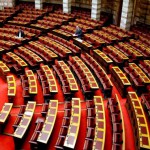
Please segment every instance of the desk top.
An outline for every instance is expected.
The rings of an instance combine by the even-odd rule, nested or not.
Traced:
[[[116,54],[118,54],[118,56],[122,58],[124,60],[128,60],[129,58],[123,53],[116,48],[112,46],[107,46],[108,49]]]
[[[49,67],[48,65],[43,65],[41,68],[45,75],[47,79],[49,86],[49,88],[50,92],[55,93],[59,92],[58,91],[58,89],[56,81],[52,71]]]
[[[29,86],[29,93],[32,94],[37,94],[37,83],[36,79],[32,70],[26,70],[25,73],[26,77],[27,75]]]
[[[80,43],[88,48],[92,48],[92,45],[87,42],[84,40],[82,40],[78,38],[74,38],[75,41]]]
[[[98,89],[99,87],[97,82],[93,75],[89,69],[83,62],[79,57],[76,56],[72,57],[72,58],[83,71],[83,72],[86,77],[86,78],[89,82],[89,84],[91,89]]]
[[[12,58],[13,58],[13,60],[18,62],[19,65],[23,67],[27,66],[27,63],[17,55],[11,52],[7,52],[9,53],[6,53],[6,55]]]
[[[21,120],[18,126],[14,132],[13,136],[17,138],[22,139],[24,135],[27,130],[32,119],[36,104],[36,102],[34,102],[28,101],[25,111]]]
[[[105,113],[104,104],[101,96],[94,96],[95,111],[96,113],[96,120],[95,135],[93,144],[93,148],[92,148],[93,150],[98,149],[104,149],[105,142],[106,128],[106,124]]]
[[[96,54],[101,57],[104,61],[108,63],[112,63],[113,61],[104,53],[97,49],[92,51],[96,53],[94,54]]]
[[[15,96],[16,94],[16,83],[15,79],[13,75],[9,76],[7,76],[8,90],[8,96]]]
[[[132,110],[135,116],[136,121],[134,121],[138,124],[136,124],[137,126],[137,130],[139,131],[137,131],[139,135],[139,137],[137,136],[139,138],[140,148],[147,149],[149,149],[150,145],[150,136],[148,128],[148,125],[146,120],[144,111],[139,99],[136,93],[134,92],[128,92],[127,100],[128,100],[132,108],[133,106],[133,109]]]
[[[73,91],[78,91],[78,86],[75,78],[69,67],[68,67],[64,61],[58,61],[59,66],[60,66],[67,78],[68,83],[69,81],[69,86],[72,92]]]
[[[50,100],[49,105],[48,111],[46,116],[46,120],[45,121],[42,129],[38,137],[37,141],[41,143],[47,144],[50,137],[52,133],[54,126],[57,115],[58,105],[58,100]]]
[[[37,62],[42,62],[43,61],[38,55],[26,48],[22,46],[18,48],[19,50],[29,55],[30,57],[31,55],[33,59]]]
[[[13,103],[5,103],[3,106],[3,107],[0,113],[0,123],[5,123],[9,115],[13,105]]]
[[[120,80],[122,83],[122,84],[127,86],[131,85],[131,84],[127,77],[126,76],[118,66],[114,66],[113,68],[112,66],[112,71],[116,74],[114,75],[118,75],[117,76]]]
[[[129,63],[129,67],[130,67],[135,70],[135,71],[139,76],[141,80],[145,83],[148,83],[149,85],[150,81],[150,80],[147,76],[142,70],[141,68],[134,63]]]
[[[81,112],[81,108],[80,99],[78,98],[72,98],[72,105],[71,116],[70,123],[67,134],[64,144],[64,146],[69,148],[73,149],[75,148],[76,140],[77,142],[78,135],[80,124]]]
[[[6,73],[10,72],[10,70],[7,66],[3,61],[0,61],[0,67],[3,72]]]

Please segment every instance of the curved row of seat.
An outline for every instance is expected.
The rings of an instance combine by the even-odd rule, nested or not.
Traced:
[[[103,69],[95,59],[88,54],[86,52],[85,54],[81,56],[82,60],[88,65],[89,68],[90,66],[91,70],[93,70],[99,82],[102,86],[105,97],[111,97],[112,90],[113,86],[111,81],[104,70]]]
[[[88,100],[86,101],[87,109],[87,129],[86,136],[84,144],[84,150],[95,149],[104,149],[105,142],[106,128],[106,124],[105,113],[104,104],[101,96],[95,96],[94,95],[93,100]]]
[[[127,75],[135,86],[135,90],[136,88],[138,93],[139,91],[141,94],[143,90],[144,92],[149,84],[150,86],[150,80],[147,76],[142,70],[143,69],[138,68],[140,67],[134,63],[129,63],[129,66],[128,67],[124,67],[124,71],[125,71]]]
[[[74,149],[75,147],[78,136],[79,129],[81,116],[81,108],[80,99],[78,98],[72,98],[71,102],[67,102],[66,100],[64,110],[64,115],[61,128],[59,134],[59,136],[56,143],[55,148],[58,149],[62,149],[69,148]]]
[[[118,150],[125,149],[125,134],[124,121],[121,107],[118,96],[116,93],[114,98],[109,98],[107,104],[107,108],[109,109],[109,113],[111,118],[112,130],[113,134],[112,145],[112,150]]]
[[[28,66],[28,65],[24,60],[14,53],[13,52],[9,52],[5,54],[5,56],[4,54],[2,59],[12,71],[14,71],[19,74],[24,72],[24,68]]]
[[[58,89],[55,77],[52,71],[49,67],[48,65],[41,65],[39,70],[37,70],[38,79],[40,79],[40,82],[42,86],[43,94],[44,97],[49,97],[57,93],[58,93]]]
[[[80,83],[82,87],[84,94],[86,97],[87,98],[91,98],[93,94],[94,91],[98,89],[99,89],[98,83],[97,82],[95,78],[89,69],[79,57],[75,56],[73,57],[72,58],[69,62],[68,60],[68,62],[72,69],[75,73],[80,81]]]
[[[150,145],[150,138],[149,133],[148,126],[143,109],[138,97],[136,93],[134,92],[128,92],[126,104],[129,115],[130,115],[130,119],[132,124],[133,131],[135,139],[135,144],[137,149],[149,149]]]
[[[18,49],[16,49],[15,48],[14,53],[21,57],[27,62],[28,62],[28,63],[31,67],[35,69],[35,67],[40,66],[38,65],[44,61],[35,53],[31,51],[25,47],[21,46],[22,47],[18,47]]]
[[[60,84],[61,82],[63,92],[65,96],[66,100],[71,98],[74,94],[76,92],[79,90],[78,87],[76,80],[73,74],[67,64],[63,61],[58,61],[57,64],[56,62],[54,66],[53,64],[53,68],[57,74],[58,78],[59,76]]]

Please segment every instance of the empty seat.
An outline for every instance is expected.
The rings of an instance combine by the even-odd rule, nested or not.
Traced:
[[[87,100],[86,103],[86,107],[89,108],[94,108],[95,106],[94,101],[92,100]]]
[[[26,108],[26,105],[21,105],[20,108],[20,110],[18,114],[19,116],[23,116],[24,113]]]
[[[31,149],[38,149],[38,146],[37,139],[40,133],[41,132],[35,131],[32,136],[29,142],[30,144]]]
[[[95,117],[92,118],[92,117],[88,118],[87,119],[87,127],[95,128],[96,124],[95,119]]]
[[[89,139],[85,139],[84,147],[83,150],[92,150],[93,144],[93,140]]]
[[[123,131],[122,127],[122,123],[113,123],[113,132],[117,133],[121,133]]]
[[[95,129],[93,128],[88,127],[87,130],[86,138],[94,139],[95,133]]]
[[[65,139],[65,137],[61,136],[59,136],[56,143],[55,148],[58,149],[65,149],[63,147]]]
[[[48,103],[44,103],[42,106],[42,110],[41,114],[44,116],[45,116],[48,110]]]

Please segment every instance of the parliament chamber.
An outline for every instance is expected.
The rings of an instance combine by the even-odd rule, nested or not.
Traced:
[[[150,150],[150,40],[150,4],[149,0],[115,0],[111,1],[105,0],[0,0],[0,100],[0,150],[56,150],[54,149],[68,150]],[[80,38],[76,33],[77,27],[83,32]]]

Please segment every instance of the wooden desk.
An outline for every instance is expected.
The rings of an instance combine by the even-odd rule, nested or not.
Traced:
[[[50,100],[49,105],[48,111],[46,116],[46,120],[45,121],[42,129],[38,137],[37,141],[41,143],[47,144],[50,137],[52,133],[55,123],[56,118],[57,116],[58,104],[58,100]]]
[[[14,130],[13,136],[18,139],[22,139],[28,128],[31,122],[35,108],[36,104],[36,102],[34,102],[28,101],[25,111],[21,120],[18,126],[15,131]]]
[[[101,65],[106,72],[109,72],[109,64],[110,66],[113,62],[106,54],[97,49],[95,50],[93,50],[93,54],[95,58]]]
[[[40,40],[42,38],[42,40],[46,42],[46,45],[47,43],[49,47],[54,50],[54,52],[58,53],[59,55],[60,52],[66,54],[64,55],[68,55],[72,53],[69,49],[54,41],[47,37],[41,37],[40,36]]]
[[[113,83],[118,87],[119,91],[123,97],[125,96],[127,87],[131,85],[131,84],[127,77],[126,76],[119,67],[115,66],[113,68],[112,66],[111,74],[111,78],[114,82]]]
[[[78,86],[74,76],[70,69],[66,64],[64,61],[58,61],[59,66],[60,66],[67,78],[68,83],[69,81],[69,86],[72,92],[73,91],[78,91]]]
[[[56,29],[52,31],[53,34],[63,38],[67,40],[69,40],[70,39],[72,35],[66,32],[65,32],[61,29]]]
[[[121,42],[117,44],[121,46],[127,51],[129,51],[129,55],[133,57],[133,53],[137,59],[138,57],[139,59],[143,57],[143,55],[139,52],[136,50],[131,46],[125,43]]]
[[[138,76],[139,74],[139,78],[144,82],[142,83],[149,84],[150,82],[150,80],[144,72],[134,63],[129,63],[129,67],[133,69],[136,73]]]
[[[32,59],[36,61],[38,63],[43,62],[43,61],[39,56],[28,49],[22,46],[18,48],[19,50],[20,51],[29,56],[29,58],[32,57]]]
[[[7,66],[3,61],[0,61],[0,76],[5,79],[6,79],[6,75],[10,72],[10,70]]]
[[[52,93],[57,93],[58,91],[58,89],[56,81],[51,69],[50,69],[48,65],[43,65],[41,68],[43,72],[44,72],[48,82],[49,86],[49,91]]]
[[[104,149],[105,142],[106,130],[106,124],[105,113],[104,104],[101,96],[94,96],[95,111],[96,113],[96,121],[95,134],[93,144],[93,148],[92,148],[93,150],[100,149]],[[102,109],[99,109],[100,108]]]
[[[48,62],[52,61],[53,60],[58,57],[55,53],[46,47],[42,44],[32,41],[30,43],[29,41],[29,46],[30,47],[26,46],[27,47],[39,55],[43,57],[43,59],[44,59]],[[41,37],[39,37],[39,39],[41,42],[43,38]]]
[[[125,61],[129,59],[125,54],[121,52],[116,48],[112,46],[108,46],[105,48],[107,48],[111,51],[115,53],[117,56],[118,54],[118,58],[119,57],[123,60]]]
[[[5,54],[7,55],[7,56],[11,58],[15,61],[22,67],[26,67],[27,65],[25,61],[20,58],[20,57],[13,53],[11,52],[9,52]]]
[[[73,43],[78,46],[82,48],[88,52],[89,52],[90,48],[91,50],[93,46],[84,40],[79,39],[77,38],[73,38]]]
[[[13,105],[13,103],[5,103],[3,106],[3,107],[0,113],[0,124],[4,124],[6,121],[9,115]]]
[[[84,75],[85,75],[87,80],[88,80],[90,87],[90,88],[94,90],[99,88],[99,87],[96,80],[95,79],[92,73],[91,72],[83,62],[81,59],[76,56],[75,56],[71,58],[75,61],[73,62],[76,62],[81,69],[82,70],[83,70]]]
[[[150,147],[150,136],[148,128],[148,125],[146,120],[144,111],[139,99],[136,93],[134,92],[128,92],[127,101],[127,106],[126,104],[128,111],[128,112],[130,116],[131,121],[133,126],[133,130],[134,130],[137,136],[135,138],[138,145],[136,146],[138,150],[139,149],[146,149],[148,150]]]
[[[66,139],[65,137],[64,147],[69,147],[67,148],[73,149],[75,148],[76,140],[77,142],[78,135],[80,124],[81,112],[81,108],[80,99],[78,98],[72,98],[72,105],[71,116],[70,123],[67,134]]]
[[[36,79],[32,70],[26,70],[25,73],[26,77],[27,75],[29,86],[29,93],[32,94],[37,94],[37,83]]]
[[[8,96],[14,97],[16,94],[16,83],[15,79],[13,75],[9,76],[7,76],[8,92]]]

